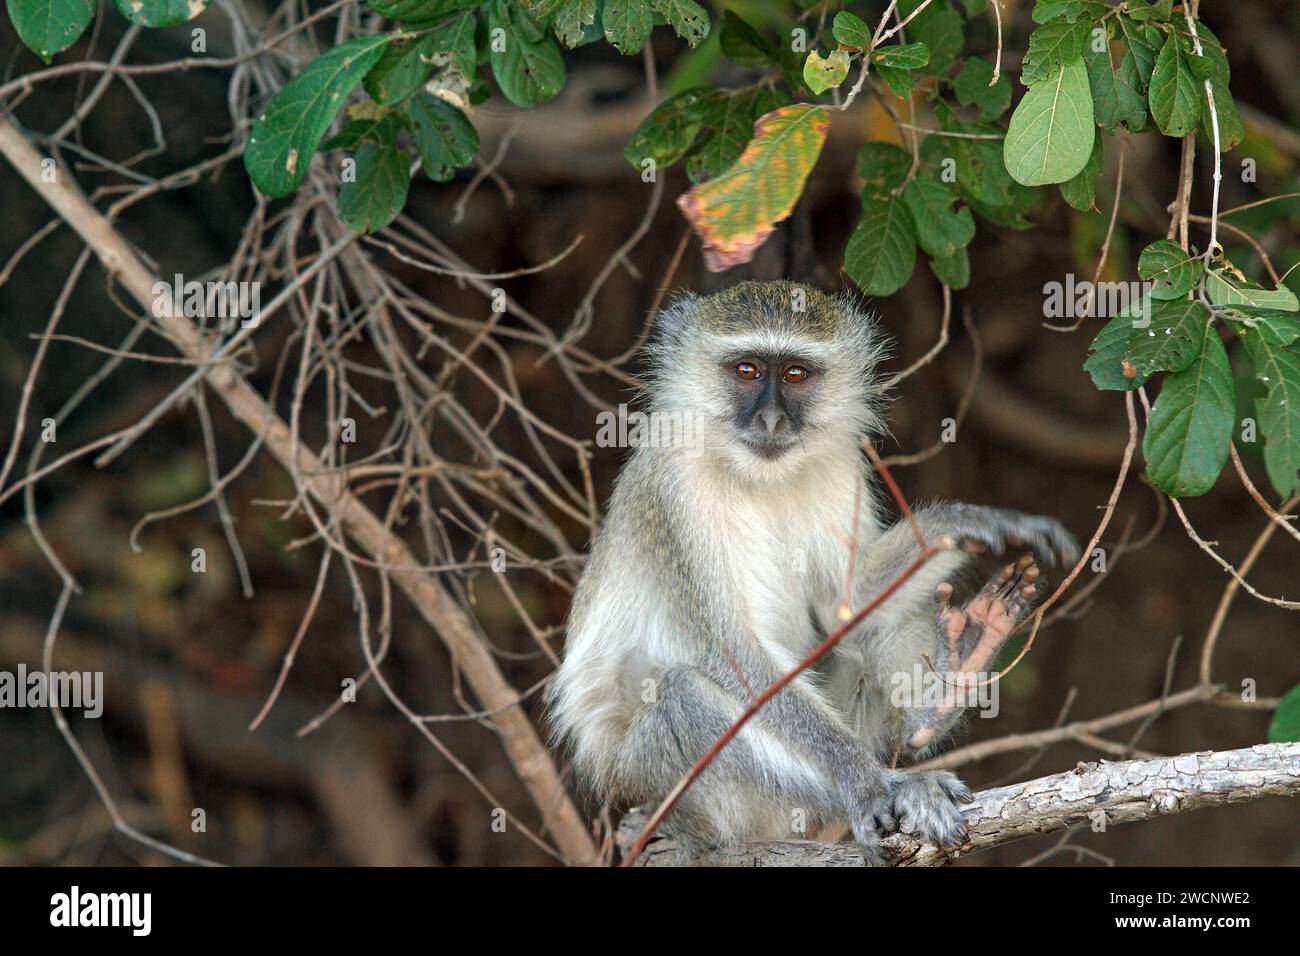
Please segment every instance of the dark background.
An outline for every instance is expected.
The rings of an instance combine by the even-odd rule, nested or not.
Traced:
[[[126,455],[102,471],[81,460],[40,483],[36,498],[47,538],[82,584],[60,631],[57,668],[104,671],[107,702],[102,720],[69,719],[128,818],[147,832],[218,860],[250,864],[539,864],[549,860],[520,835],[490,831],[490,806],[370,687],[319,732],[299,740],[294,731],[331,702],[342,678],[363,669],[347,578],[336,566],[286,689],[267,723],[253,735],[245,730],[270,688],[314,585],[317,553],[285,548],[308,527],[256,502],[290,495],[291,483],[271,459],[258,460],[229,491],[258,594],[243,599],[212,507],[150,526],[135,554],[126,539],[139,516],[202,494],[207,476],[196,418],[187,409],[169,415]],[[1126,433],[1122,398],[1097,391],[1080,367],[1099,319],[1068,335],[1043,329],[1043,283],[1091,277],[1113,198],[1114,150],[1099,182],[1098,213],[1074,214],[1051,192],[1026,233],[979,224],[969,288],[955,295],[952,345],[900,389],[885,452],[915,452],[936,440],[971,374],[971,344],[959,318],[967,309],[984,348],[980,383],[958,440],[929,461],[895,471],[910,500],[946,496],[1055,514],[1084,540],[1096,526],[1114,481]],[[514,201],[485,181],[453,224],[453,205],[466,184],[414,183],[407,211],[482,271],[504,271],[548,260],[581,234],[579,249],[550,270],[502,284],[557,332],[564,330],[595,274],[640,221],[651,193],[620,150],[646,109],[641,59],[624,60],[603,44],[569,54],[569,85],[558,101],[523,115],[501,169]],[[1042,631],[1033,651],[1003,685],[1001,717],[972,723],[971,740],[1051,726],[1071,689],[1078,689],[1069,719],[1096,716],[1158,697],[1172,645],[1182,637],[1172,688],[1194,684],[1200,647],[1227,577],[1169,515],[1147,546],[1126,556],[1072,618]],[[0,712],[0,863],[156,863],[158,854],[114,836],[94,792],[44,710]],[[1290,2],[1205,3],[1204,18],[1227,46],[1249,139],[1226,158],[1222,208],[1298,189],[1300,90],[1293,61],[1299,14]],[[748,268],[707,275],[693,239],[667,287],[712,291],[745,276],[793,275],[839,288],[843,247],[856,216],[853,153],[864,139],[894,136],[885,114],[874,104],[839,118],[797,213]],[[1074,839],[1120,864],[1300,864],[1300,816],[1292,801],[1273,799],[1177,816]],[[252,205],[250,186],[238,162],[216,177],[136,206],[119,226],[168,275],[209,269],[230,257]],[[40,332],[80,245],[64,227],[25,258],[0,291],[0,440],[7,449],[18,398]],[[584,349],[615,356],[632,344],[663,284],[686,224],[672,202],[689,184],[674,168],[644,241],[602,289]],[[0,670],[35,665],[60,586],[24,526],[21,502],[0,509]],[[1232,689],[1251,678],[1264,698],[1300,684],[1300,632],[1295,615],[1239,594],[1219,639],[1214,677]],[[138,78],[166,130],[166,150],[138,167],[159,176],[221,152],[230,133],[222,70]],[[1166,233],[1179,144],[1148,134],[1132,138],[1107,279],[1133,280],[1139,248]],[[418,712],[456,712],[449,657],[438,639],[399,596],[387,675]],[[1268,713],[1193,705],[1157,720],[1137,745],[1152,754],[1242,747],[1265,740]],[[65,449],[136,420],[179,381],[176,368],[149,364],[115,374],[58,436]],[[595,413],[534,347],[503,340],[527,403],[568,434],[594,439]],[[1209,496],[1186,503],[1200,534],[1238,562],[1267,521],[1229,470]],[[875,304],[898,347],[895,370],[930,348],[939,329],[940,289],[923,264],[900,294]],[[546,663],[497,587],[474,587],[474,610],[512,684],[527,688],[546,673]],[[530,822],[536,813],[491,732],[472,724],[440,724],[439,735],[514,811]],[[132,96],[117,83],[81,129],[88,148],[121,159],[153,143]],[[115,343],[129,326],[93,265],[78,285],[62,332]],[[103,359],[75,345],[55,344],[28,414],[28,436]],[[1061,744],[1027,767],[1022,752],[962,769],[973,788],[1062,770],[1100,755],[1082,744]],[[0,188],[0,262],[51,217],[51,211],[10,171]],[[1242,218],[1283,272],[1297,257],[1294,200]],[[28,129],[53,130],[90,83],[71,78],[42,86],[15,114]],[[1297,598],[1296,543],[1277,536],[1249,578],[1263,593]],[[483,318],[488,307],[475,292],[387,261],[385,265],[447,311]],[[1132,520],[1135,541],[1159,523],[1158,496],[1137,478],[1140,453],[1105,542]],[[561,624],[569,592],[522,575],[515,583],[535,620]],[[187,28],[147,32],[131,62],[170,59],[187,53]],[[517,112],[498,97],[474,113],[487,159]],[[981,854],[964,865],[1016,864],[1048,848],[1057,834]],[[223,466],[230,467],[247,446],[247,434],[213,403]],[[1017,76],[1029,4],[1007,3],[1007,70]],[[38,68],[3,22],[0,45],[10,77]],[[264,391],[284,331],[271,327],[257,337],[262,366],[252,381]],[[103,8],[93,56],[106,58],[121,35],[121,17]],[[1193,211],[1209,212],[1208,149],[1198,149]],[[602,501],[624,453],[597,449],[595,476]],[[683,46],[662,28],[653,36],[663,81]],[[628,401],[626,386],[598,375],[586,383],[607,401]],[[494,402],[463,377],[464,400],[490,416]],[[201,18],[218,53],[224,21],[210,10]],[[190,574],[189,550],[204,545],[209,573]],[[115,183],[114,174],[79,170],[83,187]],[[1258,160],[1259,184],[1240,182],[1241,158]],[[1240,243],[1223,236],[1236,263],[1259,265]],[[207,833],[190,833],[190,807],[207,810]],[[1257,458],[1247,457],[1257,484],[1267,487]],[[85,40],[59,61],[87,55]],[[583,528],[565,526],[580,548]]]

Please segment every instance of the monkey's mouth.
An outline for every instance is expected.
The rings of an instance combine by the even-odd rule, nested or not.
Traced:
[[[799,442],[791,435],[773,436],[749,433],[740,435],[740,441],[759,457],[768,461],[773,461],[783,456],[796,447]]]

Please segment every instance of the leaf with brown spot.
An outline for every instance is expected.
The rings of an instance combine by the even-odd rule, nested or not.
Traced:
[[[824,107],[803,103],[775,109],[756,120],[753,138],[738,159],[727,171],[683,194],[676,202],[703,242],[706,268],[718,272],[751,260],[756,251],[774,230],[775,225],[789,216],[823,147],[830,119]]]

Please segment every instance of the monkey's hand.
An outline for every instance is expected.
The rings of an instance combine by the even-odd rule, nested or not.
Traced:
[[[1009,547],[1029,547],[1049,564],[1069,564],[1077,560],[1080,551],[1078,543],[1071,533],[1055,519],[1003,509],[954,502],[937,505],[925,510],[925,523],[931,525],[938,536],[949,538],[955,544],[971,551],[990,550],[1000,556]]]
[[[937,674],[953,692],[944,696],[944,705],[925,708],[910,722],[907,746],[916,751],[924,749],[976,699],[978,685],[988,680],[987,668],[1021,621],[1038,591],[1039,569],[1032,555],[1024,555],[1016,563],[1006,565],[988,581],[982,589],[961,608],[955,608],[949,602],[954,588],[945,581],[935,591],[937,644],[933,665]]]

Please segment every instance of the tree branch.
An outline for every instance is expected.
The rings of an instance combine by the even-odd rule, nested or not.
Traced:
[[[939,866],[967,854],[1031,836],[1095,822],[1102,811],[1106,827],[1199,808],[1243,802],[1261,797],[1300,794],[1300,743],[1259,745],[1232,751],[1205,751],[1144,760],[1079,764],[1074,770],[976,793],[974,802],[963,809],[970,837],[961,847],[939,848],[898,832],[882,840],[882,850],[889,863],[898,866]],[[862,866],[864,860],[856,845],[803,841],[747,844],[714,850],[692,861],[695,866]],[[670,836],[659,836],[646,847],[637,864],[644,866],[688,866],[682,851]],[[619,826],[619,845],[628,847],[645,825],[645,812],[639,808],[628,813]]]
[[[588,864],[596,862],[596,850],[582,818],[564,788],[556,767],[520,704],[518,692],[506,681],[471,621],[435,576],[425,571],[412,551],[348,489],[344,478],[326,471],[317,456],[300,445],[295,449],[287,424],[229,363],[209,367],[204,376],[235,417],[256,434],[265,436],[265,446],[290,472],[296,452],[297,469],[314,498],[331,511],[370,557],[382,564],[446,645],[456,665],[463,671],[500,736],[511,763],[539,809],[546,826],[570,862]],[[59,165],[53,183],[42,180],[42,158],[9,119],[0,116],[0,153],[79,235],[98,256],[104,268],[147,312],[151,308],[155,278],[108,220],[80,192],[69,170]],[[201,331],[184,316],[160,316],[157,321],[175,347],[191,360],[207,364],[214,350]]]

